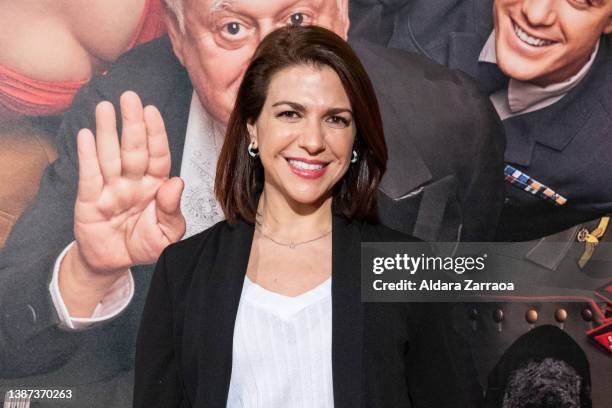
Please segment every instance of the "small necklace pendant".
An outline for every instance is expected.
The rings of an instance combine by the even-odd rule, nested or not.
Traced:
[[[296,245],[294,244],[296,243],[292,242],[289,244],[289,248],[292,249],[294,249]]]

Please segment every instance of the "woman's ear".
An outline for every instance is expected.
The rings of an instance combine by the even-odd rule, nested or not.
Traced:
[[[253,147],[257,148],[257,127],[252,123],[247,123],[247,130],[249,137],[250,141],[254,143]]]

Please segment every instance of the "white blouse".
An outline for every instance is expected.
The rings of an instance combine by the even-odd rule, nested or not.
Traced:
[[[265,289],[245,277],[234,329],[232,370],[227,408],[308,408],[315,407],[322,408],[333,407],[333,392],[331,346],[332,323],[331,278],[307,292],[295,297],[286,296]]]

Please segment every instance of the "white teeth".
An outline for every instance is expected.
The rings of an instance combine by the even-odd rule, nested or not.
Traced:
[[[319,170],[323,168],[323,164],[311,164],[307,163],[297,160],[288,160],[290,165],[293,167],[306,170]]]
[[[532,46],[539,47],[545,46],[549,45],[553,43],[553,41],[547,40],[542,39],[531,36],[522,30],[521,30],[519,26],[513,23],[514,30],[517,36],[524,42]]]

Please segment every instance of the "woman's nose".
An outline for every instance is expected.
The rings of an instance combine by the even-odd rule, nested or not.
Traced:
[[[304,148],[309,154],[314,155],[320,152],[325,149],[325,138],[323,126],[320,122],[313,120],[309,120],[302,130],[302,132],[299,138],[299,143],[300,147]]]

